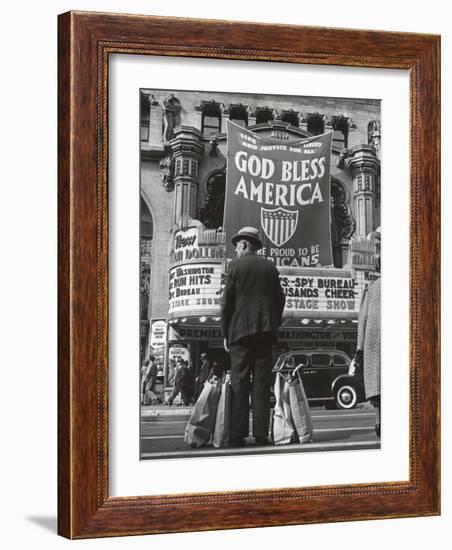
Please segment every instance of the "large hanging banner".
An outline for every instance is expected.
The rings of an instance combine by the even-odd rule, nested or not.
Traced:
[[[330,167],[332,132],[309,138],[283,141],[261,136],[227,120],[228,152],[224,225],[227,237],[226,254],[228,258],[236,257],[231,239],[243,226],[253,226],[259,228],[264,246],[261,252],[280,266],[295,267],[314,267],[332,265],[330,194]]]

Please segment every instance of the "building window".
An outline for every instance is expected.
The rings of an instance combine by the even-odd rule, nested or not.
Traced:
[[[319,135],[324,133],[325,129],[325,121],[324,116],[317,113],[313,114],[308,114],[307,119],[307,131],[313,135]]]
[[[243,105],[239,104],[240,105],[230,105],[229,110],[229,119],[240,126],[245,127],[248,125],[248,116],[247,107]]]
[[[332,125],[333,129],[333,146],[340,148],[347,148],[348,144],[349,120],[348,118],[342,116],[340,117],[333,117]]]
[[[262,124],[274,120],[274,114],[272,110],[268,108],[262,108],[256,110],[256,124]]]
[[[140,240],[141,256],[142,258],[146,256],[150,257],[151,253],[151,247],[153,235],[153,222],[152,217],[148,208],[146,204],[143,199],[141,199],[140,208]]]
[[[140,139],[145,142],[149,141],[150,112],[150,105],[149,96],[141,92],[140,93]]]
[[[212,102],[204,103],[201,108],[202,112],[202,135],[209,136],[221,132],[221,113],[220,104],[213,101]]]
[[[298,127],[299,127],[299,113],[292,110],[288,111],[284,111],[281,113],[280,120],[286,122],[287,122],[293,126]]]

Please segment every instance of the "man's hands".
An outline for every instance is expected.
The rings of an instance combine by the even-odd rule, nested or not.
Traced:
[[[229,353],[230,351],[230,349],[228,345],[227,340],[228,339],[224,338],[224,347],[225,351]]]

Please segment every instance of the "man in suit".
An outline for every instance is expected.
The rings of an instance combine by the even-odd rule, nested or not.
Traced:
[[[276,342],[285,302],[285,297],[280,283],[278,270],[272,262],[256,254],[262,246],[258,230],[253,227],[244,227],[232,239],[238,259],[232,261],[229,267],[222,299],[222,325],[225,351],[230,352],[231,362],[232,412],[232,446],[243,446],[248,435],[249,411],[250,376],[253,378],[253,435],[258,446],[268,444],[268,435],[270,415],[270,394],[272,363],[272,346]]]
[[[174,400],[180,392],[183,404],[187,406],[189,403],[189,385],[190,383],[189,378],[190,374],[189,369],[187,365],[183,359],[179,358],[177,362],[174,380],[174,385],[172,394],[168,400],[168,406],[172,406]]]

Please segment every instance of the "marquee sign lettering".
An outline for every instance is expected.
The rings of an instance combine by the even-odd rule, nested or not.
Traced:
[[[221,246],[200,244],[199,239],[199,227],[188,227],[190,228],[177,230],[174,235],[172,241],[172,245],[170,253],[170,264],[182,263],[205,259],[222,259],[224,256],[224,250]]]
[[[313,318],[318,316],[325,317],[325,313],[332,318],[349,317],[357,318],[361,302],[361,298],[365,283],[362,277],[356,279],[345,276],[331,276],[311,275],[307,274],[297,275],[283,273],[280,278],[282,287],[286,297],[284,315],[291,316],[295,314]]]
[[[202,315],[208,312],[218,314],[220,307],[220,301],[222,282],[224,278],[223,273],[222,263],[190,263],[185,266],[175,267],[170,270],[169,281],[169,316]]]
[[[334,341],[349,342],[356,343],[357,335],[357,330],[331,329],[333,330],[311,329],[307,329],[279,328],[279,340],[293,343],[310,341],[317,342],[330,342]],[[220,327],[211,326],[205,327],[187,327],[180,325],[176,329],[171,329],[170,338],[173,340],[207,341],[212,342],[223,340],[222,332]]]

